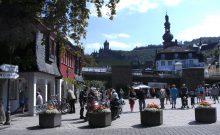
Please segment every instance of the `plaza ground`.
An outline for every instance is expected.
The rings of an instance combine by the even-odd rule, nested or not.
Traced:
[[[168,103],[165,107],[163,114],[163,123],[161,126],[153,127],[144,127],[140,125],[140,115],[138,107],[138,100],[135,104],[134,112],[130,112],[128,101],[126,99],[126,104],[123,108],[123,113],[120,118],[113,121],[111,126],[103,128],[89,128],[88,123],[81,119],[79,119],[79,104],[76,104],[76,114],[68,114],[62,115],[62,125],[59,127],[48,129],[43,129],[39,128],[39,123],[38,116],[27,116],[20,114],[12,116],[11,126],[7,126],[1,125],[0,128],[0,134],[9,135],[33,135],[38,134],[36,135],[46,134],[50,135],[51,134],[55,135],[66,134],[74,134],[78,135],[82,134],[99,135],[107,134],[112,135],[142,134],[157,135],[173,135],[177,134],[184,135],[192,135],[196,134],[207,135],[205,134],[214,135],[220,135],[220,113],[219,115],[220,104],[212,104],[212,106],[217,108],[217,122],[210,124],[200,124],[195,122],[195,118],[194,109],[183,109],[185,110],[180,109],[181,105],[180,102],[180,98],[177,101],[176,109],[171,109],[171,105]],[[159,99],[147,99],[146,103],[159,103]],[[208,96],[207,100],[211,103],[213,103],[212,98],[211,100]]]

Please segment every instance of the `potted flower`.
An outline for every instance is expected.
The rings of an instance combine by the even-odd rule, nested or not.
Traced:
[[[210,103],[206,101],[202,101],[202,103],[201,101],[195,109],[195,119],[197,122],[204,123],[212,123],[216,122],[217,118],[217,111],[215,107],[212,107]]]
[[[89,126],[94,127],[103,127],[110,126],[111,124],[111,111],[109,109],[102,105],[99,105],[95,106],[93,111],[89,112],[88,113],[88,118]]]
[[[45,128],[49,128],[56,127],[61,125],[61,113],[52,105],[50,104],[48,105],[46,110],[40,113],[39,114],[39,123],[40,127]]]
[[[151,104],[147,104],[144,110],[140,112],[141,124],[144,126],[157,126],[163,124],[163,109],[162,111],[159,107],[159,105],[153,103]]]

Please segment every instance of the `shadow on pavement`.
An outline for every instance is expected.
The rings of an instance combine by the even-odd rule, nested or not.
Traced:
[[[62,121],[76,121],[81,119],[78,118],[74,118],[76,119],[62,119]]]
[[[194,121],[192,121],[187,124],[192,125],[200,125],[209,124],[209,123],[201,123]],[[211,124],[213,123],[210,123],[210,125]]]
[[[81,129],[94,129],[96,128],[91,127],[88,125],[79,127],[77,128]]]
[[[40,130],[45,128],[41,128],[38,124],[37,126],[27,127],[27,130]]]
[[[122,112],[122,114],[126,114],[133,113],[139,113],[139,111],[132,111],[134,112],[128,111],[124,111],[126,112]]]
[[[130,127],[141,129],[139,128],[150,128],[150,126],[144,126],[140,124],[137,124]]]

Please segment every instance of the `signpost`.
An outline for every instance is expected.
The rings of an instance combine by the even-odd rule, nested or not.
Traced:
[[[2,64],[1,66],[0,64],[0,69],[5,72],[0,72],[0,79],[8,79],[8,83],[7,98],[7,107],[6,118],[6,122],[3,124],[7,125],[10,125],[10,120],[11,122],[10,117],[10,92],[9,94],[10,90],[10,79],[16,79],[20,76],[17,74],[18,70],[18,66],[16,65]]]

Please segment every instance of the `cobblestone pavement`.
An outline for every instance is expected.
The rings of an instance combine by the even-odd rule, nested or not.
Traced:
[[[198,134],[207,135],[205,134],[214,135],[220,135],[220,122],[218,121],[220,116],[219,112],[217,110],[217,122],[212,124],[200,124],[195,122],[194,109],[183,109],[185,110],[180,109],[181,105],[180,104],[180,99],[178,99],[177,104],[177,109],[172,109],[170,104],[165,105],[165,108],[163,112],[163,123],[161,126],[153,127],[142,127],[140,124],[140,115],[138,107],[138,102],[136,101],[135,105],[134,112],[131,113],[130,111],[128,102],[126,100],[126,104],[123,108],[123,113],[119,119],[113,121],[111,126],[103,128],[89,128],[88,123],[83,120],[79,119],[79,105],[76,106],[77,113],[73,114],[67,114],[62,116],[62,123],[61,127],[54,128],[50,129],[40,129],[38,125],[39,125],[38,116],[33,117],[29,116],[20,115],[12,116],[11,126],[0,126],[0,134],[5,134],[10,135],[17,134],[15,135],[32,134],[39,134],[37,135],[44,134],[52,134],[54,135],[63,133],[80,135],[81,134],[87,134],[94,135],[101,134],[99,135],[106,134],[115,134],[119,135],[132,134],[130,135],[136,134],[169,135],[173,135],[177,134],[184,135],[191,135]],[[159,99],[147,99],[145,103],[159,103]],[[219,110],[220,108],[220,104],[211,104]],[[214,102],[208,98],[207,99],[210,103]]]

